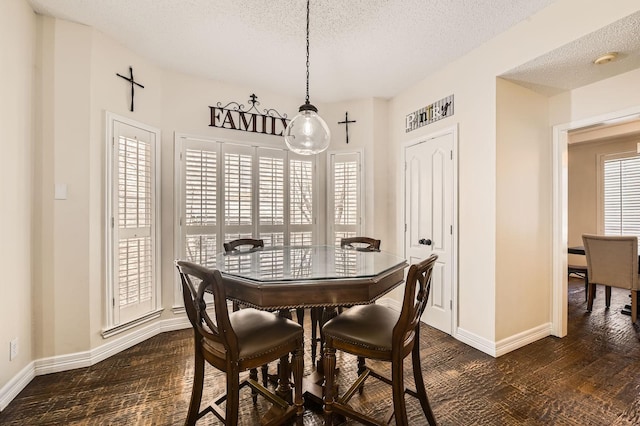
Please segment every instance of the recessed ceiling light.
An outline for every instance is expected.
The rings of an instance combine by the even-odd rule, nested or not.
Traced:
[[[617,52],[610,52],[599,57],[593,61],[593,63],[598,65],[602,64],[605,64],[613,61],[617,58],[618,54]]]

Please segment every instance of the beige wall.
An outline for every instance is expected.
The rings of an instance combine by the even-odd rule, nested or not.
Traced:
[[[521,212],[515,206],[499,201],[498,182],[510,178],[496,161],[521,161],[511,157],[513,152],[507,141],[498,140],[497,128],[507,107],[497,104],[504,99],[497,99],[496,76],[637,11],[639,6],[635,0],[621,0],[606,4],[595,1],[566,0],[556,2],[535,15],[398,95],[390,103],[391,148],[388,159],[395,167],[396,206],[401,204],[401,171],[398,165],[398,155],[404,143],[457,123],[459,127],[459,175],[458,324],[457,337],[490,353],[503,339],[533,330],[532,326],[547,327],[552,318],[544,318],[537,312],[525,312],[526,317],[515,319],[523,313],[509,310],[498,313],[495,304],[517,299],[522,293],[512,282],[520,279],[512,267],[518,263],[516,250],[500,249],[497,244],[498,232],[503,233],[497,219]],[[550,185],[551,158],[549,148],[543,145],[550,142],[550,133],[540,138],[536,126],[531,134],[523,135],[533,148],[538,137],[537,155],[540,169],[522,177],[521,185],[536,191],[532,196],[538,200],[518,221],[523,235],[538,235],[535,246],[543,248],[537,264],[531,264],[526,272],[530,280],[540,284],[533,301],[539,301],[552,290],[549,269],[552,240],[551,229],[552,189]],[[455,115],[407,134],[402,124],[407,113],[451,94],[455,94]],[[551,125],[557,123],[553,107],[565,113],[575,107],[572,102],[577,99],[573,93],[555,105],[549,105]],[[576,107],[589,111],[594,100],[586,99],[587,106]],[[581,19],[574,19],[579,9]],[[398,229],[398,239],[403,237]]]
[[[7,347],[9,338],[19,337],[21,349],[18,361],[0,357],[0,387],[4,386],[33,360],[90,351],[106,343],[99,334],[103,325],[104,263],[104,112],[109,111],[162,129],[162,287],[163,319],[173,318],[174,286],[171,262],[173,255],[173,133],[180,132],[209,137],[280,142],[245,133],[208,127],[208,104],[233,101],[245,102],[250,93],[257,93],[262,104],[293,116],[303,100],[279,96],[261,88],[237,86],[165,71],[94,30],[78,24],[47,18],[35,18],[25,0],[0,1],[0,44],[3,53],[0,79],[3,141],[1,163],[3,252],[4,270],[33,269],[33,276],[19,276],[2,285],[2,300],[12,301],[0,314],[0,347]],[[388,101],[373,99],[318,106],[334,134],[331,150],[344,149],[344,126],[337,125],[347,109],[356,123],[349,128],[353,147],[366,147],[367,185],[367,213],[374,212],[367,229],[384,239],[385,250],[403,252],[401,169],[399,162],[402,147],[408,142],[455,124],[459,127],[458,337],[491,354],[498,342],[548,323],[549,266],[551,241],[550,128],[542,132],[545,108],[549,111],[547,123],[556,124],[640,104],[640,92],[627,90],[638,85],[640,70],[544,101],[536,94],[495,78],[504,72],[638,10],[637,0],[617,0],[613,3],[578,0],[561,0]],[[405,114],[454,93],[455,116],[405,134]],[[114,74],[127,72],[130,64],[145,88],[136,90],[136,112],[129,112],[128,85]],[[66,183],[69,191],[68,200],[53,200],[53,183]],[[527,270],[522,272],[520,249],[530,256]],[[37,82],[32,83],[34,49],[37,49]],[[522,162],[522,152],[529,154],[521,169],[513,169],[512,162]],[[524,297],[534,308],[516,309]],[[38,100],[33,114],[30,94],[36,92]],[[533,246],[523,248],[522,239],[533,239]],[[36,138],[34,156],[31,150],[34,133]],[[582,19],[573,19],[578,9]],[[527,123],[527,113],[536,119]],[[28,236],[33,232],[33,250]],[[525,198],[519,187],[529,192]],[[517,228],[517,236],[508,233]]]
[[[497,128],[496,235],[496,342],[549,322],[551,286],[544,283],[551,283],[551,248],[549,241],[551,234],[551,201],[550,192],[552,176],[551,163],[552,154],[548,118],[548,102],[547,98],[508,81],[497,79]]]
[[[594,142],[586,142],[569,145],[568,152],[568,246],[582,245],[582,234],[587,233],[597,234],[602,232],[598,223],[598,183],[597,179],[601,155],[629,152],[636,152],[637,143],[640,142],[640,136],[618,137]],[[569,255],[569,263],[586,265],[585,256],[577,255]]]
[[[22,0],[3,0],[0,4],[0,135],[0,236],[0,269],[3,273],[0,285],[0,298],[2,305],[0,312],[0,389],[33,360],[32,337],[32,297],[33,293],[32,278],[33,255],[32,232],[33,160],[33,89],[35,69],[36,17],[30,7]],[[9,361],[9,341],[18,338],[18,357]]]

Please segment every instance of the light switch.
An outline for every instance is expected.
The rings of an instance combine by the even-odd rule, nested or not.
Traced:
[[[59,200],[66,200],[67,198],[67,192],[68,192],[67,188],[67,184],[61,183],[56,183],[54,189],[54,199]]]

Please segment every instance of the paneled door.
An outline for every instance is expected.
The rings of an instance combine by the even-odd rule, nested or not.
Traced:
[[[454,307],[453,277],[454,257],[454,172],[454,152],[455,132],[452,130],[436,136],[423,138],[405,147],[405,254],[410,263],[414,263],[436,253],[438,257],[433,273],[431,292],[428,305],[422,319],[426,323],[448,334],[452,334]]]

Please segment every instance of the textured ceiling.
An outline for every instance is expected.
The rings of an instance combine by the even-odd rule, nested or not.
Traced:
[[[551,95],[579,87],[635,69],[640,68],[640,11],[624,18],[586,36],[520,66],[501,76],[544,94]],[[610,52],[619,52],[618,58],[614,61],[600,65],[592,63],[596,58]]]
[[[303,98],[305,89],[305,27],[306,1],[300,0],[28,0],[36,12],[84,24],[93,27],[163,67],[209,78]],[[329,102],[370,97],[389,98],[550,4],[551,0],[311,0],[310,96],[312,101]]]

